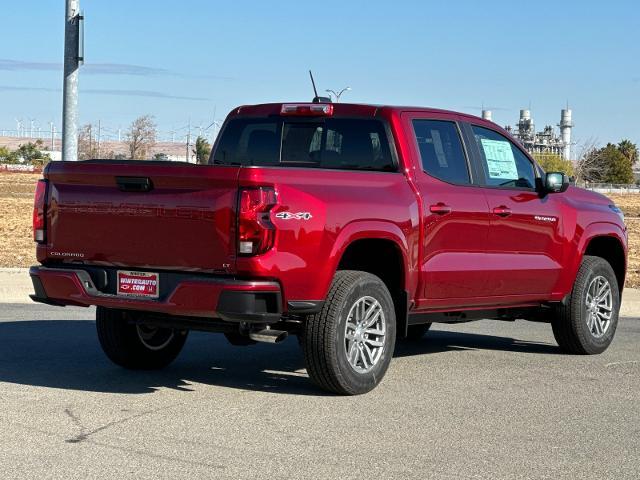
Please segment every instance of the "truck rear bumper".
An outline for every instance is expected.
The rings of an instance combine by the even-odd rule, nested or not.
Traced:
[[[88,270],[104,272],[107,279],[106,269],[97,268],[53,268],[34,265],[29,271],[36,293],[30,296],[34,301],[53,305],[96,306],[118,309],[138,310],[161,313],[170,315],[217,318],[229,322],[261,323],[266,324],[278,322],[282,315],[282,298],[280,286],[277,282],[265,281],[248,281],[199,275],[184,275],[176,281],[171,290],[157,299],[153,299],[119,296],[112,293],[105,293],[104,288],[98,289],[94,280],[96,276],[90,274]]]

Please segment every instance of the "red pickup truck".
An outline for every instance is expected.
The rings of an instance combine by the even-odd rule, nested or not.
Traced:
[[[261,341],[277,343],[289,334],[298,335],[311,379],[323,389],[343,394],[367,393],[381,381],[393,355],[396,338],[420,338],[433,322],[461,322],[485,318],[506,320],[521,319],[549,322],[562,351],[589,355],[605,351],[614,336],[626,270],[627,234],[622,213],[606,196],[571,186],[565,174],[543,171],[517,142],[495,124],[470,115],[426,108],[320,103],[286,103],[237,107],[228,115],[207,166],[175,162],[100,160],[49,163],[37,187],[33,220],[39,265],[30,269],[36,301],[54,305],[97,306],[97,331],[102,348],[113,362],[127,368],[161,368],[176,358],[190,329],[224,333],[232,344],[246,345]]]

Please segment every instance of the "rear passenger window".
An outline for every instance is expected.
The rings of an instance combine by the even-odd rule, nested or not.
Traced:
[[[466,184],[471,183],[466,159],[457,127],[454,122],[434,120],[421,120],[417,119],[412,122],[421,158],[423,170],[430,175],[447,182],[459,184]]]
[[[510,187],[531,189],[535,187],[535,173],[533,164],[525,154],[506,137],[492,130],[472,125],[472,130],[480,152],[487,185],[494,186]]]

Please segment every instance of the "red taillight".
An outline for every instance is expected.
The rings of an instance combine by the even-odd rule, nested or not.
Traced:
[[[270,219],[270,211],[277,203],[277,199],[275,189],[268,187],[260,187],[256,188],[248,188],[240,190],[239,212],[238,215],[238,253],[241,255],[256,255],[264,253],[273,246],[275,237],[275,228]]]
[[[33,233],[34,241],[40,243],[44,243],[46,239],[45,237],[46,227],[46,202],[47,180],[38,180],[35,192],[33,215]]]
[[[281,115],[298,116],[332,116],[334,107],[332,104],[314,104],[304,103],[302,104],[283,104],[281,108]]]

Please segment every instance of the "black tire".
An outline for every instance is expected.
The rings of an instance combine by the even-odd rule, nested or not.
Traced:
[[[154,328],[142,325],[138,325],[131,321],[134,313],[98,307],[96,314],[96,322],[98,337],[103,350],[109,359],[116,364],[128,369],[141,369],[145,370],[160,369],[170,364],[178,355],[182,349],[186,340],[188,331],[163,328]]]
[[[617,327],[620,304],[619,288],[616,276],[610,264],[603,258],[585,255],[577,275],[572,292],[564,305],[558,305],[552,323],[553,334],[558,344],[563,351],[574,354],[599,354],[606,350],[612,341]],[[611,293],[611,318],[608,325],[600,337],[588,325],[587,293],[590,286],[598,277],[603,277],[609,282]]]
[[[422,340],[423,338],[431,327],[432,323],[425,323],[423,324],[409,325],[407,331],[407,335],[405,340],[411,342],[416,342]]]
[[[321,312],[309,317],[304,326],[302,346],[308,373],[312,381],[323,389],[343,395],[352,395],[366,393],[378,385],[386,373],[394,351],[396,331],[395,312],[392,298],[385,284],[376,276],[365,272],[344,270],[336,273]],[[377,354],[371,355],[371,339],[361,331],[363,341],[357,342],[346,339],[347,316],[356,303],[366,298],[365,302],[378,303],[378,322],[382,322],[386,332],[382,338],[376,337],[382,345],[378,347],[372,347]],[[356,355],[355,362],[365,362],[365,357],[371,360],[376,356],[376,361],[371,361],[370,370],[363,369],[359,371],[349,363],[346,348],[354,343],[361,353],[351,349]],[[368,327],[373,330],[378,327]]]

